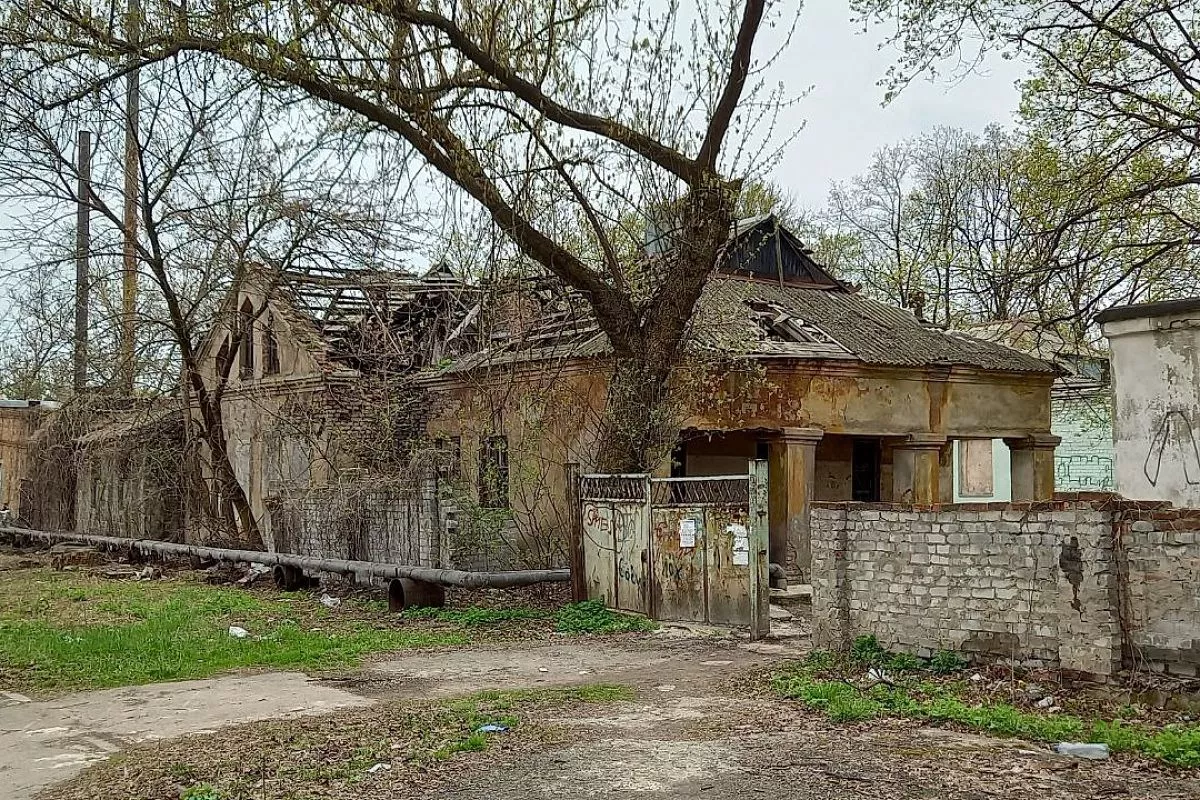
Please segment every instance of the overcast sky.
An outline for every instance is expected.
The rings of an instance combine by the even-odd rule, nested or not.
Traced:
[[[1016,62],[990,57],[980,69],[954,85],[943,79],[913,83],[888,107],[881,107],[883,90],[877,83],[894,60],[894,52],[877,48],[883,36],[859,33],[860,27],[852,23],[846,0],[807,0],[786,58],[774,68],[779,80],[797,88],[813,86],[811,93],[798,104],[786,110],[783,122],[790,127],[805,126],[789,149],[774,179],[797,197],[803,206],[813,208],[823,206],[831,180],[844,180],[864,170],[874,150],[942,125],[978,132],[990,123],[1011,124],[1020,98],[1015,85],[1024,72]],[[765,56],[773,45],[768,37],[760,51]]]

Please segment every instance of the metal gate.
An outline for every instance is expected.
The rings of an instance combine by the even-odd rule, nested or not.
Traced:
[[[689,478],[656,478],[642,474],[584,475],[579,478],[583,572],[587,598],[602,600],[607,606],[663,620],[749,626],[754,639],[769,632],[767,496],[766,461],[754,461],[748,474]]]

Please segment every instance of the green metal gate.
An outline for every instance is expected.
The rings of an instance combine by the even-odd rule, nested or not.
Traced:
[[[753,639],[769,633],[767,494],[766,462],[754,461],[747,474],[688,478],[657,478],[641,474],[596,474],[580,476],[578,489],[585,595],[616,609],[639,613],[661,620],[749,626]]]

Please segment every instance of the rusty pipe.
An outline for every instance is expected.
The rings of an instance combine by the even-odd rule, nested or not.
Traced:
[[[48,541],[75,542],[115,549],[125,549],[146,554],[199,557],[231,562],[262,564],[268,566],[288,566],[308,572],[329,572],[364,575],[368,578],[400,579],[404,578],[447,586],[467,588],[511,588],[570,580],[570,569],[524,570],[480,572],[391,564],[376,562],[308,557],[295,554],[242,550],[72,532],[52,532],[13,527],[0,527],[0,534],[28,537]]]

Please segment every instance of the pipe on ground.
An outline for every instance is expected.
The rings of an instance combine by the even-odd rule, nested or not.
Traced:
[[[307,557],[293,554],[218,548],[169,542],[68,532],[52,532],[12,527],[0,527],[0,534],[25,537],[47,541],[76,542],[107,548],[147,554],[208,558],[222,561],[261,564],[272,567],[283,567],[309,573],[328,572],[347,574],[360,574],[369,579],[404,579],[442,586],[503,589],[570,580],[570,569],[479,572],[390,564],[375,562]]]

